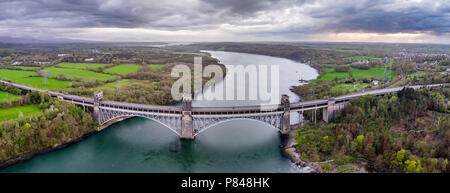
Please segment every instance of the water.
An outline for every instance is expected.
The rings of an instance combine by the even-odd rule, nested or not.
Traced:
[[[1,172],[307,172],[307,170],[298,168],[282,156],[279,148],[280,138],[277,130],[260,122],[247,120],[238,120],[221,123],[198,135],[194,141],[180,141],[177,135],[165,127],[154,121],[143,118],[133,118],[110,126],[102,132],[87,139],[62,150],[48,153],[34,158],[28,161],[17,164],[3,170]],[[298,85],[298,80],[302,78],[306,80],[317,77],[317,72],[309,66],[285,59],[258,55],[239,53],[209,51],[213,57],[217,58],[224,64],[229,65],[244,64],[278,64],[283,67],[279,69],[283,75],[281,81],[280,94],[286,93],[290,95],[291,101],[295,101],[299,98],[289,91],[289,85]],[[258,104],[258,101],[194,101],[193,106],[221,106]],[[292,122],[299,118],[297,114]],[[204,93],[209,93],[208,88]]]

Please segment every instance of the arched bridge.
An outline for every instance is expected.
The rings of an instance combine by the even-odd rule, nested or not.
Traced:
[[[357,93],[328,99],[323,99],[290,103],[288,95],[283,95],[280,104],[272,105],[248,106],[222,107],[192,107],[192,101],[190,97],[183,97],[182,106],[165,106],[140,104],[120,102],[103,100],[103,93],[100,91],[95,92],[94,98],[83,97],[56,92],[21,85],[0,80],[0,82],[12,85],[22,90],[31,91],[46,92],[51,96],[78,105],[92,107],[94,112],[94,119],[101,125],[113,120],[121,117],[134,116],[149,118],[164,125],[184,139],[192,139],[196,136],[210,127],[224,121],[235,119],[249,119],[259,121],[272,126],[284,134],[288,133],[290,129],[290,112],[301,112],[311,110],[323,109],[323,120],[327,122],[335,118],[337,115],[351,99],[365,95],[381,95],[399,91],[406,87],[387,88]],[[428,85],[405,86],[414,89],[424,87],[429,87],[447,85],[449,84],[434,84]]]

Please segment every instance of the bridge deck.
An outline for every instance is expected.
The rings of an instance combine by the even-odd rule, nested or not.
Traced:
[[[276,104],[272,105],[243,106],[227,107],[192,107],[192,115],[214,115],[238,114],[273,113],[282,112],[284,107],[280,104]],[[104,100],[99,104],[102,107],[146,112],[152,112],[174,114],[179,114],[182,112],[182,108],[178,106],[166,106],[142,104],[130,103]],[[84,97],[40,89],[0,80],[1,83],[9,84],[23,90],[30,91],[47,92],[50,96],[62,98],[65,101],[80,105],[89,106],[94,106],[94,98]],[[319,100],[304,101],[300,102],[290,103],[290,110],[295,112],[323,108],[327,107],[328,103],[328,99],[317,99]],[[347,102],[352,99],[360,96],[369,95],[380,95],[388,93],[395,92],[402,90],[405,87],[397,87],[395,88],[388,88],[376,90],[362,92],[336,97],[334,99],[335,103],[340,103]],[[416,89],[423,87],[430,87],[448,85],[450,83],[446,83],[442,84],[419,85],[411,86],[405,86],[407,87]]]

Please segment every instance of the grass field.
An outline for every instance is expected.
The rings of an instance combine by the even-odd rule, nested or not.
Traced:
[[[76,69],[66,68],[62,68],[50,67],[45,69],[50,75],[52,78],[56,77],[60,74],[61,74],[68,78],[80,78],[84,80],[96,79],[104,81],[105,80],[113,79],[116,77],[112,75],[99,73],[87,70]]]
[[[38,75],[37,73],[32,71],[10,70],[4,69],[0,69],[0,78],[3,79],[12,81],[17,83],[20,84],[29,86],[39,88],[51,90],[56,90],[68,87],[70,83],[69,81],[64,81],[48,78],[46,82],[44,78],[42,77],[29,77]]]
[[[383,78],[384,76],[384,72],[385,68],[383,67],[376,67],[366,70],[365,70],[354,68],[349,68],[352,73],[354,78],[358,79],[359,78],[370,77],[374,77]],[[334,68],[326,68],[325,70],[325,74],[318,78],[317,80],[327,80],[342,79],[346,78],[349,76],[348,72],[334,72]],[[392,80],[396,73],[392,70],[388,70],[388,80]]]
[[[115,90],[120,86],[122,87],[132,85],[150,85],[150,84],[156,87],[158,87],[154,84],[158,82],[153,82],[146,80],[139,80],[121,79],[120,82],[118,81],[113,82],[105,84],[101,86],[95,88],[92,90],[104,90],[102,91],[109,90]]]
[[[107,90],[105,89],[115,90],[119,85],[122,86],[126,86],[131,85],[132,82],[128,79],[122,79],[119,81],[117,81],[105,84],[101,86],[95,88],[94,90]],[[134,83],[134,80],[133,81]]]
[[[150,64],[149,66],[150,68],[155,70],[156,69],[160,69],[165,65],[154,64]]]
[[[0,109],[0,121],[15,119],[19,117],[20,111],[25,116],[35,115],[41,113],[42,111],[38,107],[33,105],[28,105],[30,106],[22,106],[10,108],[2,109]]]
[[[354,78],[373,77],[383,78],[385,69],[384,67],[375,67],[368,70],[364,70],[353,68],[349,69],[352,71]],[[392,80],[394,78],[395,72],[392,70],[388,70],[387,75],[388,80]]]
[[[130,73],[135,72],[139,70],[141,66],[140,65],[132,64],[122,64],[124,65],[120,65],[114,66],[110,68],[104,70],[104,72],[112,73],[113,74],[126,75]]]
[[[187,55],[203,56],[207,56],[207,54],[205,53],[200,53],[186,52],[173,52],[174,54]]]
[[[30,71],[14,70],[4,69],[0,69],[0,78],[5,79],[9,79],[7,80],[13,79],[17,79],[25,77],[33,76],[37,76],[38,74],[36,72]]]
[[[353,61],[357,61],[368,60],[368,61],[375,60],[381,60],[382,58],[367,56],[354,56],[350,57],[346,57],[342,59],[344,59]]]
[[[7,101],[7,100],[12,101],[17,99],[18,97],[19,96],[9,93],[0,91],[0,102]]]
[[[361,83],[363,84],[339,84],[332,87],[332,89],[338,91],[336,90],[348,91],[346,90],[351,91],[360,90],[370,85],[366,83]]]
[[[325,74],[324,74],[317,79],[318,80],[330,80],[339,79],[343,79],[348,77],[348,73],[346,72],[334,72],[334,68],[326,68],[325,70]]]
[[[82,69],[96,69],[100,67],[104,67],[109,64],[105,64],[89,63],[61,63],[57,65],[64,68]]]

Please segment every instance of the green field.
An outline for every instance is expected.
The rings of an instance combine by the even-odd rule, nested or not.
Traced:
[[[15,100],[19,97],[18,96],[10,93],[0,91],[0,102],[6,101],[8,100],[10,101]]]
[[[39,75],[36,72],[32,71],[10,70],[6,69],[0,69],[0,78],[3,79],[15,82],[16,83],[33,87],[51,90],[56,90],[68,87],[70,83],[69,81],[63,81],[49,78],[45,81],[46,80],[42,77],[30,77]]]
[[[0,121],[15,119],[19,117],[20,112],[22,112],[23,116],[27,116],[34,115],[38,114],[42,112],[38,107],[33,105],[28,105],[30,106],[22,106],[10,108],[2,109],[0,109]]]
[[[159,69],[160,69],[165,65],[154,64],[150,64],[149,67],[154,70]]]
[[[45,89],[52,89],[50,90],[65,88],[69,86],[70,82],[66,81],[62,81],[49,78],[48,80],[47,78],[47,83],[45,83],[45,79],[42,77],[33,77],[39,75],[35,72],[31,71],[11,70],[5,69],[0,69],[0,78],[3,79],[12,81],[21,84],[33,87]]]
[[[186,52],[173,52],[174,54],[187,55],[203,56],[207,56],[207,54],[205,53],[200,53]]]
[[[153,82],[146,80],[139,80],[121,79],[120,82],[118,81],[113,82],[105,84],[101,86],[95,88],[92,90],[104,90],[102,91],[109,90],[115,90],[119,87],[117,86],[125,87],[123,86],[138,85],[153,85],[154,87],[158,87],[154,84],[158,82]]]
[[[347,90],[349,91],[353,91],[360,90],[370,85],[366,83],[362,83],[360,84],[339,84],[332,87],[332,89],[336,91],[338,90],[347,91]]]
[[[342,59],[344,59],[353,61],[357,61],[368,60],[368,61],[375,60],[382,60],[382,58],[367,56],[354,56],[350,57],[346,57]]]
[[[348,73],[346,72],[334,72],[334,68],[326,68],[325,70],[325,74],[324,74],[317,79],[318,80],[330,80],[339,79],[343,79],[348,77]]]
[[[383,78],[385,69],[384,67],[376,67],[366,70],[365,70],[354,68],[349,68],[352,73],[354,78],[358,79],[361,78],[368,77],[366,78],[372,77]],[[348,72],[334,72],[334,68],[326,68],[325,70],[325,74],[318,78],[317,80],[326,80],[343,79],[347,78],[349,76]],[[396,73],[392,70],[388,70],[388,80],[392,80]]]
[[[64,68],[82,69],[98,69],[100,67],[104,67],[109,64],[105,64],[89,63],[61,63],[57,65]]]
[[[106,89],[115,90],[119,85],[122,86],[126,86],[131,85],[132,82],[128,79],[122,79],[119,81],[117,81],[105,84],[101,86],[95,88],[94,90],[108,90]]]
[[[122,64],[124,65],[120,65],[114,66],[105,70],[104,71],[109,73],[122,75],[126,75],[130,73],[135,72],[139,70],[141,66],[140,65],[130,64]]]
[[[1,79],[5,79],[13,81],[13,80],[10,79],[17,79],[25,77],[33,76],[37,76],[38,74],[36,72],[30,71],[14,70],[4,69],[0,69],[0,77]]]
[[[85,80],[96,79],[104,81],[105,80],[113,79],[116,77],[112,75],[99,73],[87,70],[76,69],[66,68],[62,68],[50,67],[45,69],[49,74],[52,78],[56,77],[61,74],[68,78],[79,78]]]

